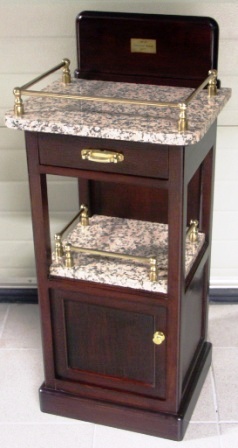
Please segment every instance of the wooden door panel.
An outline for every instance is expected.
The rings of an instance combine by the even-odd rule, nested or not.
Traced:
[[[165,397],[165,388],[166,342],[160,345],[156,345],[152,342],[154,331],[162,331],[166,334],[166,311],[164,307],[155,307],[154,313],[145,306],[140,305],[135,308],[132,303],[119,303],[110,305],[110,299],[93,298],[79,292],[53,290],[51,296],[51,302],[53,333],[55,344],[55,363],[56,377],[60,379],[73,380],[79,383],[90,384],[136,392],[150,396]]]
[[[131,379],[145,383],[154,384],[154,349],[151,343],[151,333],[154,327],[154,320],[153,316],[89,304],[83,303],[76,303],[72,301],[65,301],[65,315],[68,361],[68,366],[71,368],[126,379]],[[146,364],[144,361],[146,357]]]

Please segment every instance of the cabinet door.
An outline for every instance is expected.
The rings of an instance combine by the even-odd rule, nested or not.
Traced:
[[[151,307],[128,301],[110,300],[110,298],[94,297],[88,294],[82,294],[78,292],[62,291],[52,291],[51,298],[52,321],[54,344],[55,368],[56,378],[63,380],[71,380],[81,384],[94,385],[106,388],[128,391],[153,397],[165,398],[165,367],[166,339],[159,346],[152,341],[155,331],[163,332],[166,336],[166,311],[164,307]]]

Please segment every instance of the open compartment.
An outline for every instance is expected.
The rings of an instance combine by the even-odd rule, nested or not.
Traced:
[[[94,215],[89,218],[87,214],[88,208],[82,204],[80,212],[61,231],[55,235],[55,250],[53,254],[53,260],[50,270],[51,275],[95,282],[112,285],[123,286],[157,292],[167,293],[168,273],[168,224],[99,215]],[[198,232],[198,224],[197,220],[191,220],[190,226],[187,228],[185,250],[185,273],[188,274],[195,260],[205,241],[205,234]],[[64,235],[79,217],[79,222],[64,238]]]

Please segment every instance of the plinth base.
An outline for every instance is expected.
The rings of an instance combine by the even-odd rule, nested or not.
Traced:
[[[192,375],[179,411],[177,414],[158,412],[151,412],[146,410],[90,399],[76,395],[67,393],[61,390],[55,390],[48,388],[43,384],[40,389],[40,402],[42,411],[53,414],[117,428],[178,441],[182,440],[198,398],[211,363],[211,343],[205,343]]]

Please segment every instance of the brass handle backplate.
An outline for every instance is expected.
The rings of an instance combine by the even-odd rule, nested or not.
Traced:
[[[161,345],[164,341],[165,340],[165,336],[163,332],[157,331],[156,331],[153,336],[153,340],[152,338],[153,343],[157,345]]]
[[[123,162],[124,160],[124,156],[123,154],[112,151],[105,150],[91,149],[82,149],[81,152],[81,156],[83,160],[86,160],[98,163],[114,163]]]

